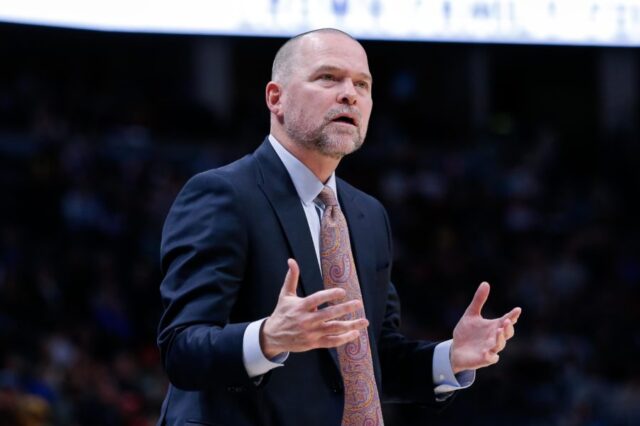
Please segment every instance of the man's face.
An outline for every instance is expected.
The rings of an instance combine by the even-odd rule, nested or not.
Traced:
[[[371,87],[372,83],[366,53],[360,44],[344,35],[331,33],[318,33],[303,38],[294,57],[292,70],[283,86],[282,97],[283,126],[288,135],[294,142],[334,158],[340,158],[358,149],[362,144],[365,138],[372,107]]]

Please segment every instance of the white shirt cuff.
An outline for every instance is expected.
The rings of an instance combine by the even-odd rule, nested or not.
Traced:
[[[433,365],[433,371],[434,391],[439,402],[446,399],[452,392],[466,388],[472,385],[475,380],[475,370],[466,370],[456,374],[453,373],[450,360],[450,352],[452,340],[439,343],[434,350]]]
[[[245,330],[243,337],[243,362],[249,377],[253,378],[264,374],[275,368],[283,366],[284,361],[288,358],[289,352],[282,353],[270,360],[265,357],[260,346],[260,331],[262,324],[266,318],[260,320],[250,323]]]

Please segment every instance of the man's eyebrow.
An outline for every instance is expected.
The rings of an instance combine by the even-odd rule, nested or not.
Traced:
[[[336,66],[330,65],[321,65],[315,70],[314,74],[316,74],[324,72],[342,72],[345,70],[344,69]],[[361,79],[366,80],[370,82],[372,81],[372,77],[369,73],[363,72],[359,72],[357,73],[356,73]]]

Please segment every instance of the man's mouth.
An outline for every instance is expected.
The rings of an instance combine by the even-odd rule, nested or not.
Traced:
[[[357,123],[355,119],[349,116],[340,116],[330,120],[333,122],[349,124],[353,126],[357,126]]]

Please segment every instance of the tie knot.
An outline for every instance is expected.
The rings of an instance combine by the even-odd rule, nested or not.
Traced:
[[[319,199],[328,207],[333,206],[337,206],[338,204],[336,197],[333,191],[330,187],[326,186],[322,189],[322,190],[318,196],[318,200]]]

